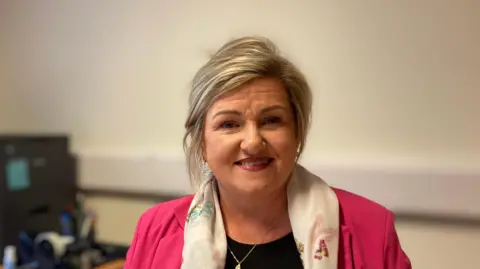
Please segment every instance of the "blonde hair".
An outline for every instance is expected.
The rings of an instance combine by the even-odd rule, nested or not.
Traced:
[[[194,77],[189,98],[189,110],[187,119],[185,123],[186,132],[183,141],[191,182],[197,187],[201,183],[204,163],[203,158],[203,133],[205,118],[208,110],[218,97],[230,92],[242,85],[255,79],[268,77],[275,78],[282,82],[289,96],[296,125],[296,133],[298,140],[298,152],[297,159],[303,151],[311,118],[312,95],[309,85],[301,72],[289,61],[281,56],[275,45],[269,39],[261,37],[243,37],[231,41],[222,46],[210,59],[207,63],[200,68]]]

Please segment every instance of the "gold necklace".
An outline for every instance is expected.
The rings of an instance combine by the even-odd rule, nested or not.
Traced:
[[[243,258],[241,261],[239,261],[231,249],[230,246],[227,245],[227,247],[229,251],[237,263],[237,264],[235,267],[235,269],[241,269],[241,265],[249,256],[253,251],[258,244],[259,243],[255,244],[254,244],[252,248],[249,251]],[[266,232],[263,237],[261,243],[263,243],[266,236],[271,230],[274,226],[277,220],[278,219],[275,219]]]

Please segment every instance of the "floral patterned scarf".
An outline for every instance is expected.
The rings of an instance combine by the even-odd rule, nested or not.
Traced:
[[[324,181],[298,164],[293,172],[287,188],[288,210],[293,232],[305,269],[336,269],[339,243],[339,204],[335,193]],[[190,207],[184,231],[184,241],[182,269],[224,269],[227,252],[227,241],[217,193],[217,185],[215,179],[211,176],[202,183],[195,195]]]

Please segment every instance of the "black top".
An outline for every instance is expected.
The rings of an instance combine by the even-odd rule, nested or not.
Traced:
[[[303,269],[302,262],[292,233],[290,233],[285,236],[277,240],[264,244],[257,245],[253,251],[245,260],[241,265],[241,269],[261,269],[276,268],[283,269],[281,268],[290,269]],[[230,250],[227,250],[227,255],[225,269],[234,269],[238,264],[230,252],[231,250],[240,262],[254,245],[251,245],[239,243],[228,237],[227,240]]]

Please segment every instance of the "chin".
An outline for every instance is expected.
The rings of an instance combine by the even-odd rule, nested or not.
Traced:
[[[263,178],[265,179],[258,179],[242,180],[238,186],[237,184],[237,189],[246,194],[250,195],[267,194],[279,188],[280,183],[275,180],[267,179]]]

